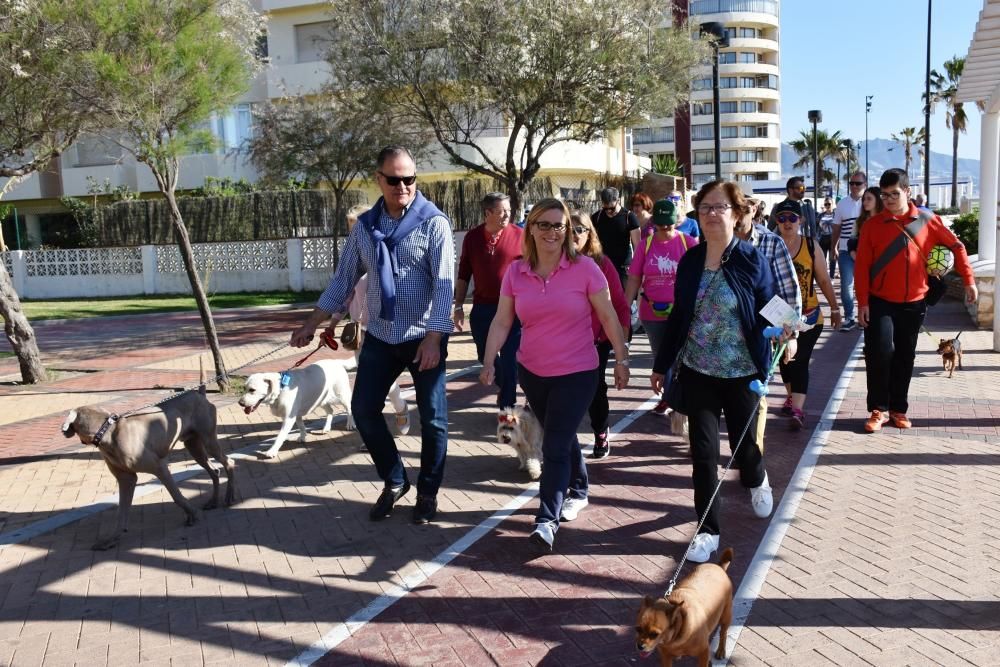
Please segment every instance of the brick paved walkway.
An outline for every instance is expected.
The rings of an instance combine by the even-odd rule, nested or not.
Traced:
[[[534,557],[525,540],[537,502],[507,449],[495,443],[492,396],[467,373],[449,382],[451,429],[448,470],[437,523],[417,528],[408,522],[412,493],[392,519],[373,525],[365,516],[380,487],[357,435],[340,430],[288,442],[276,461],[246,457],[277,431],[276,420],[259,412],[246,417],[230,397],[211,396],[220,408],[220,438],[228,450],[242,452],[237,471],[242,502],[232,508],[206,513],[195,527],[183,528],[181,512],[155,484],[141,486],[132,512],[131,529],[114,552],[89,551],[96,534],[113,526],[116,485],[92,449],[64,440],[57,430],[67,408],[95,402],[127,410],[194,381],[202,348],[197,317],[178,315],[118,319],[107,333],[79,322],[38,327],[47,363],[72,372],[47,386],[0,390],[0,665],[283,664],[307,650],[324,665],[622,665],[636,663],[631,627],[640,596],[661,593],[694,528],[686,447],[655,414],[621,422],[650,398],[643,340],[637,339],[633,388],[613,394],[613,419],[623,423],[612,442],[612,457],[591,465],[591,505],[560,531],[554,556]],[[966,368],[950,380],[942,376],[930,337],[922,336],[911,411],[916,429],[863,436],[864,366],[852,353],[860,334],[824,333],[814,358],[808,432],[792,433],[773,408],[767,434],[767,464],[777,503],[785,497],[796,466],[842,372],[855,370],[814,471],[747,619],[732,656],[732,664],[997,664],[1000,660],[1000,483],[996,446],[1000,439],[1000,355],[989,351],[992,333],[965,331]],[[283,342],[302,311],[224,312],[217,319],[228,363],[243,363]],[[736,547],[733,579],[739,587],[770,524],[752,517],[745,492],[731,478],[722,489],[724,543]],[[935,309],[927,326],[950,336],[967,322],[954,302]],[[475,356],[469,334],[458,334],[450,345],[449,372],[460,373]],[[409,466],[419,458],[419,425],[400,442]],[[283,368],[303,353],[287,349],[251,370]],[[206,477],[194,475],[180,484],[189,499],[209,491]],[[46,521],[62,525],[10,542]],[[467,536],[504,508],[476,542]],[[191,465],[181,453],[171,460],[175,472]],[[66,524],[67,511],[92,508]]]

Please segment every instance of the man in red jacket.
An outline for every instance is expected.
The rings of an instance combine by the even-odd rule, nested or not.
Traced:
[[[908,177],[904,170],[896,168],[885,171],[880,180],[881,196],[885,208],[865,223],[860,234],[855,269],[855,290],[859,307],[858,322],[864,329],[867,384],[867,408],[871,413],[864,426],[869,434],[880,430],[889,419],[898,429],[910,428],[912,424],[906,415],[908,407],[908,390],[914,363],[916,345],[927,307],[925,299],[928,290],[927,255],[935,245],[944,245],[953,252],[956,270],[963,280],[967,303],[974,303],[978,296],[972,269],[964,246],[936,215],[911,205]]]

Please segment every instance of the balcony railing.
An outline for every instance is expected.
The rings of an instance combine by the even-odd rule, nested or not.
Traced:
[[[746,12],[761,13],[778,16],[778,2],[774,0],[693,0],[690,4],[689,15],[697,15],[732,12]]]

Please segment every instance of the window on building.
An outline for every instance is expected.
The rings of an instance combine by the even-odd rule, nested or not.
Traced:
[[[633,128],[633,144],[669,143],[674,141],[674,128],[671,126],[660,126],[662,127],[644,128]]]
[[[744,38],[758,38],[758,31],[756,28],[740,27],[739,30],[739,37]]]
[[[737,61],[737,56],[736,52],[720,52],[719,57],[719,64],[735,64]]]
[[[778,86],[778,77],[775,75],[758,75],[756,78],[755,87],[772,89],[773,90],[777,90]]]
[[[726,151],[721,151],[721,163],[725,164],[728,163],[734,163],[738,161],[738,151],[734,150],[728,150]]]
[[[738,37],[738,32],[737,28],[725,28],[724,31],[726,36],[732,39]]]
[[[741,136],[744,138],[766,138],[769,136],[768,125],[750,125],[741,127]]]
[[[77,160],[73,167],[107,166],[117,164],[123,158],[124,152],[120,145],[107,138],[95,135],[85,135],[76,142]]]
[[[741,162],[763,162],[767,161],[766,149],[759,149],[755,150],[743,150]]]
[[[741,101],[740,104],[740,113],[757,113],[759,110],[759,102],[755,101]]]
[[[720,77],[719,81],[719,85],[720,89],[736,88],[738,84],[738,77]],[[709,82],[709,88],[711,88],[711,82]]]
[[[696,102],[692,104],[692,115],[711,115],[713,112],[713,104],[709,102],[700,103]],[[724,105],[725,103],[721,103]]]
[[[752,88],[756,87],[757,77],[740,77],[740,88]]]
[[[701,79],[695,79],[692,83],[692,90],[712,90],[712,78],[703,78]]]
[[[722,139],[738,138],[738,126],[722,126],[720,129],[720,135]]]
[[[738,56],[738,62],[745,64],[754,64],[758,62],[758,54],[751,52],[740,52]]]
[[[248,139],[252,138],[252,108],[249,103],[234,105],[226,112],[215,115],[210,123],[211,131],[218,141],[218,149],[222,152],[243,147]]]
[[[692,140],[709,140],[714,139],[714,129],[712,125],[704,124],[699,125],[691,125],[691,136]]]
[[[699,151],[693,151],[693,160],[695,165],[699,165],[714,164],[714,155],[713,151],[697,150]]]
[[[294,25],[296,56],[296,63],[314,62],[323,60],[325,53],[328,49],[327,45],[331,38],[330,33],[332,25],[332,20],[313,23]]]
[[[739,111],[738,107],[738,103],[734,101],[727,102],[720,102],[720,114],[736,113]]]

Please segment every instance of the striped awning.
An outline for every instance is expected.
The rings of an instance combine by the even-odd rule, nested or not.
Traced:
[[[965,103],[982,102],[986,105],[988,111],[1000,111],[1000,0],[984,0],[983,5],[969,49],[957,93],[957,101]]]

